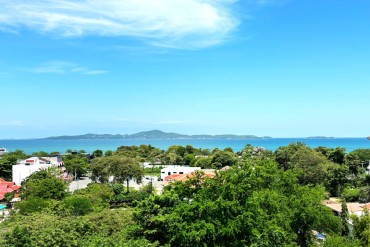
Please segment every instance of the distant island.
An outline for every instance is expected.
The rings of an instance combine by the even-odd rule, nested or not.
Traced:
[[[305,138],[309,139],[334,139],[334,137],[320,136],[312,136],[308,137]]]
[[[273,137],[266,136],[260,137],[253,135],[235,135],[231,134],[217,135],[187,135],[170,132],[165,132],[158,130],[151,130],[149,131],[145,131],[132,134],[93,134],[75,135],[71,136],[67,135],[63,136],[56,136],[52,137],[42,138],[44,140],[76,140],[87,139],[85,140],[94,139],[242,139],[270,139]]]

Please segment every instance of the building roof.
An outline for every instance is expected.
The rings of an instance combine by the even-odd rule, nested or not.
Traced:
[[[355,202],[357,203],[346,203],[348,208],[348,211],[351,213],[360,212],[364,211],[365,208],[370,209],[370,204],[361,203]],[[334,211],[341,213],[342,209],[342,207],[340,203],[330,202],[325,201],[324,204],[324,205],[328,207]]]
[[[197,173],[197,171],[195,172],[193,172],[185,174],[174,174],[166,177],[165,180],[166,181],[186,181],[190,179],[195,177]],[[203,174],[202,178],[212,178],[216,175],[214,170],[200,170],[204,173]],[[166,180],[169,176],[171,180]]]
[[[4,199],[6,193],[12,192],[16,191],[22,187],[14,184],[16,183],[12,182],[8,182],[3,179],[0,178],[0,200]]]

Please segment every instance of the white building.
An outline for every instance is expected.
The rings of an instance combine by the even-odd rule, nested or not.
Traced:
[[[23,181],[29,176],[35,172],[52,167],[58,167],[62,165],[62,157],[60,156],[54,156],[52,157],[32,157],[25,160],[18,161],[17,164],[12,166],[12,175],[13,181],[17,185],[21,185],[22,180]]]
[[[7,153],[7,152],[6,148],[0,148],[0,156],[1,156],[6,153]]]
[[[168,166],[165,168],[161,169],[161,180],[164,181],[165,177],[170,175],[177,174],[187,174],[193,172],[197,170],[201,170],[201,168],[199,167],[178,166],[174,165],[176,166]]]

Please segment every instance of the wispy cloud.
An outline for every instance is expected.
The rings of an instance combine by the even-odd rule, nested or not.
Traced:
[[[24,122],[20,121],[0,121],[0,126],[3,127],[22,127],[27,125]]]
[[[185,122],[186,121],[174,120],[166,120],[164,121],[160,121],[154,122],[154,124],[163,125],[167,125],[180,124],[184,124]]]
[[[154,46],[192,49],[213,46],[227,41],[239,24],[240,20],[233,10],[238,0],[109,0],[63,0],[0,0],[1,7],[0,18],[0,30],[11,30],[15,32],[24,27],[40,32],[66,37],[74,37],[90,35],[107,36],[121,36],[137,38]]]
[[[38,65],[34,67],[26,68],[21,68],[20,70],[29,72],[33,73],[44,74],[66,74],[75,73],[85,75],[95,75],[107,73],[109,71],[101,70],[92,70],[85,67],[83,67],[77,64],[66,61],[48,61],[50,62],[43,63]]]

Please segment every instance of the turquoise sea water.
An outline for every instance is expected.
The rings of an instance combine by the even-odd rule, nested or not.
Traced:
[[[349,152],[355,149],[362,148],[370,148],[370,141],[365,138],[333,138],[329,139],[319,138],[273,138],[271,139],[241,140],[209,139],[175,139],[153,140],[149,139],[141,140],[126,140],[128,139],[120,140],[0,140],[0,147],[4,147],[11,151],[18,149],[22,149],[28,154],[39,151],[52,152],[56,151],[62,153],[68,149],[77,150],[84,150],[88,152],[92,152],[97,149],[100,149],[104,151],[111,150],[115,150],[120,146],[127,145],[125,146],[148,144],[161,149],[166,149],[172,145],[191,145],[197,148],[207,148],[211,149],[216,148],[223,149],[230,146],[235,151],[241,150],[246,144],[250,144],[254,146],[261,146],[270,150],[274,150],[280,146],[285,146],[294,142],[302,142],[311,147],[325,146],[326,147],[344,147]]]

